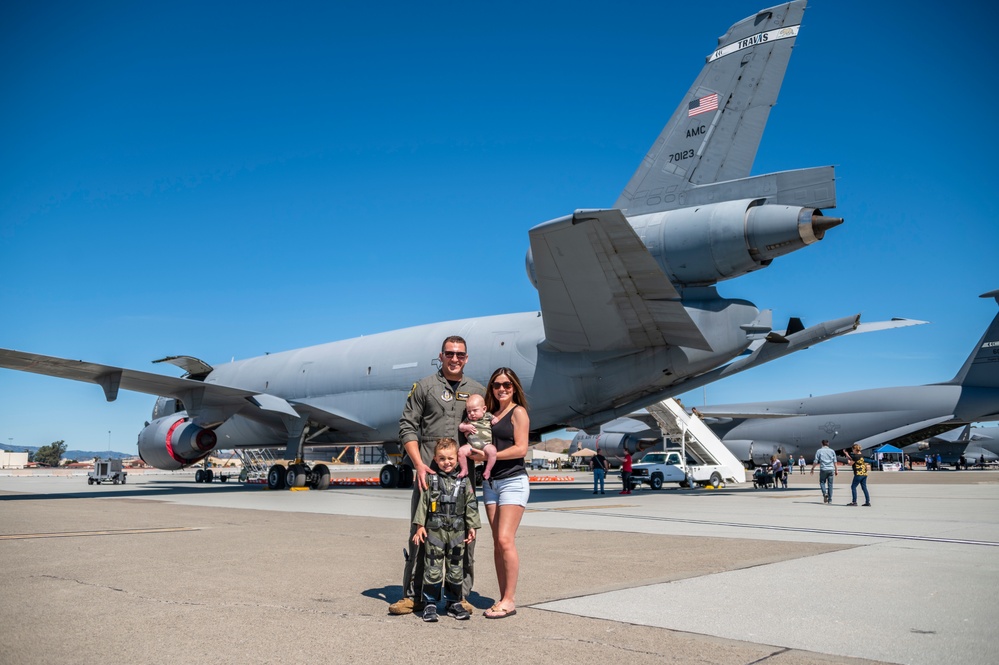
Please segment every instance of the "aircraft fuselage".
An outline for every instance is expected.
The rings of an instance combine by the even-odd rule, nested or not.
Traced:
[[[511,367],[521,379],[530,400],[532,427],[536,432],[564,425],[586,426],[606,419],[605,414],[626,405],[625,410],[662,399],[672,383],[715,367],[744,351],[749,342],[738,326],[756,319],[759,310],[745,301],[719,299],[699,302],[686,309],[704,330],[719,332],[711,341],[714,352],[676,347],[660,347],[623,353],[568,353],[545,350],[543,321],[539,312],[493,316],[425,325],[237,361],[215,367],[205,382],[280,396],[292,403],[304,402],[368,427],[331,430],[328,443],[374,443],[397,440],[401,410],[412,384],[437,370],[436,361],[442,340],[452,334],[465,338],[470,356],[465,373],[484,384],[496,367]],[[222,447],[285,444],[283,430],[236,416],[217,429]]]

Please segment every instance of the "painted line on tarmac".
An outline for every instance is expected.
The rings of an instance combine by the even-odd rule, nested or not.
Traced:
[[[22,534],[14,534],[0,535],[0,540],[51,538],[72,537],[101,536],[127,535],[195,531],[201,529],[193,527],[173,527],[171,528],[158,528],[92,531],[44,533]]]
[[[692,519],[682,518],[620,514],[585,510],[576,511],[569,508],[531,508],[532,512],[570,512],[577,514],[613,518],[701,525],[753,529],[859,537],[879,539],[888,539],[995,547],[999,547],[999,542],[978,540],[898,534],[798,527]]]

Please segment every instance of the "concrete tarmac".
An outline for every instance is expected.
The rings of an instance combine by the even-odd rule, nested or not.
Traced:
[[[849,507],[849,471],[839,474],[833,505],[822,505],[815,476],[793,476],[788,490],[754,490],[751,484],[719,490],[641,490],[624,497],[612,479],[604,495],[592,495],[589,474],[576,473],[574,482],[536,483],[517,539],[521,565],[517,615],[503,620],[423,622],[413,616],[388,616],[387,605],[399,597],[410,491],[340,486],[321,492],[279,492],[237,483],[196,485],[189,474],[130,475],[128,485],[87,486],[85,477],[0,476],[0,556],[6,572],[0,594],[0,663],[177,663],[425,662],[474,653],[476,662],[800,664],[854,662],[985,664],[999,661],[993,618],[999,613],[999,471],[873,473],[869,482],[874,507]],[[488,528],[478,542],[474,604],[485,610],[497,596]]]

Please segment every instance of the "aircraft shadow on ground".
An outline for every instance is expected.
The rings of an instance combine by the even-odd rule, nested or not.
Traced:
[[[91,486],[74,492],[48,493],[19,493],[11,492],[0,494],[0,501],[51,500],[101,498],[150,498],[186,495],[202,492],[219,492],[228,494],[265,491],[262,486],[224,483],[208,485],[193,483],[186,484],[173,481],[155,481],[124,489],[119,485],[114,489]]]
[[[170,481],[152,481],[129,487],[117,486],[113,489],[99,486],[83,486],[79,491],[44,493],[24,493],[7,491],[0,494],[0,502],[13,501],[81,499],[104,498],[164,498],[209,492],[213,493],[236,494],[267,492],[266,486],[235,483],[219,483],[205,484]],[[558,486],[533,485],[528,507],[561,502],[590,500],[603,502],[632,499],[642,496],[661,497],[664,501],[679,493],[706,497],[740,495],[749,492],[777,496],[790,493],[796,495],[818,493],[818,487],[793,487],[779,490],[775,489],[753,488],[750,482],[743,486],[730,486],[717,490],[692,490],[666,486],[661,490],[635,490],[632,495],[620,495],[620,485],[607,489],[604,495],[593,495],[591,487],[582,485]],[[355,491],[357,487],[345,486],[334,486],[323,492]],[[411,489],[363,488],[381,492],[411,492]],[[479,494],[481,503],[481,488]]]

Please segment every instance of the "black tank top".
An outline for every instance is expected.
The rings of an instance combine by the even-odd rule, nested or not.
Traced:
[[[493,443],[496,447],[498,452],[514,446],[514,429],[512,421],[513,408],[508,413],[492,425],[492,431]],[[525,463],[525,459],[523,457],[513,459],[497,460],[491,474],[491,478],[499,480],[527,474]]]

